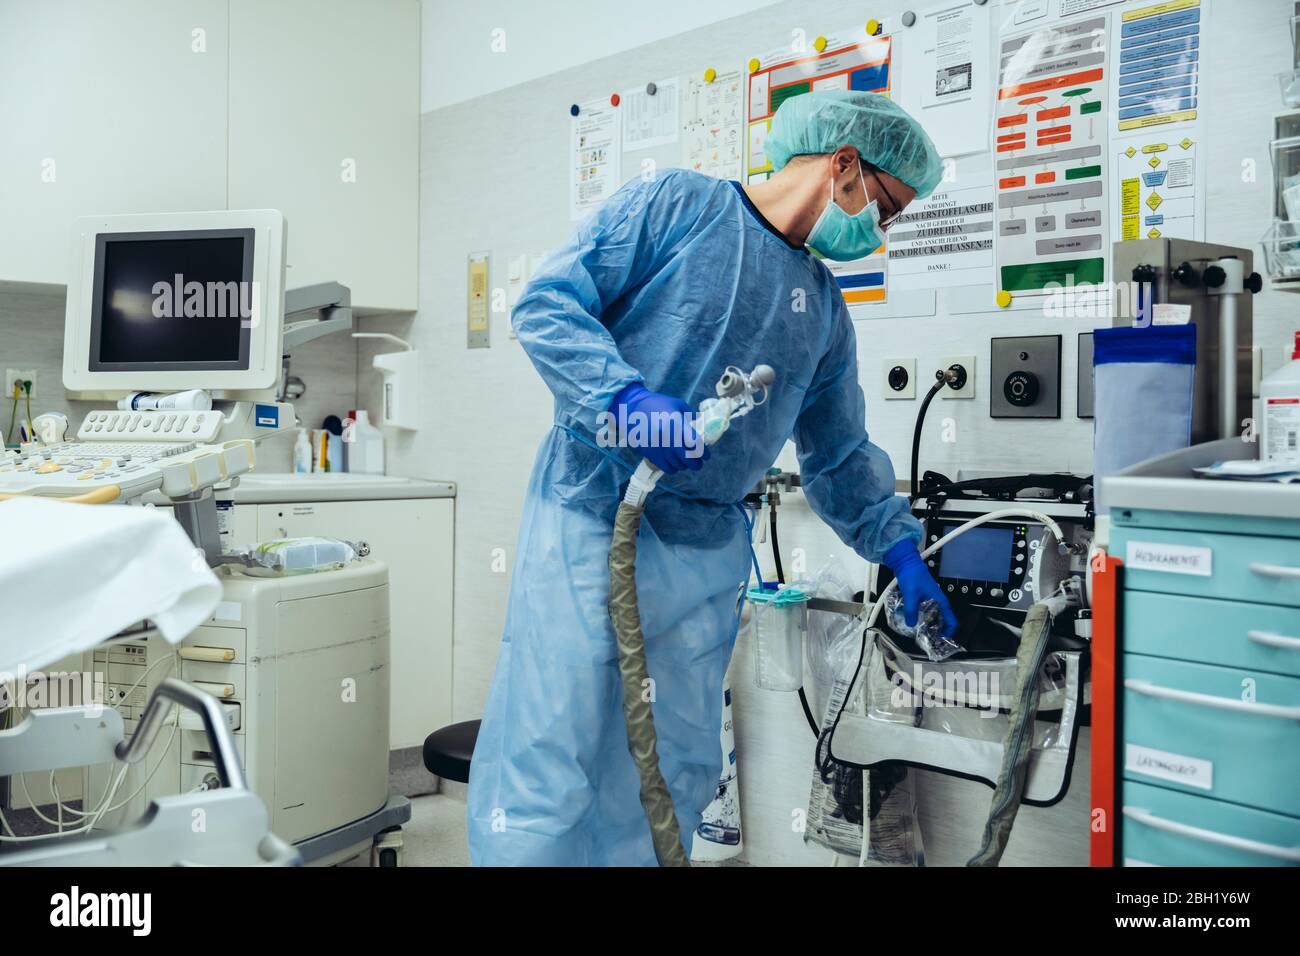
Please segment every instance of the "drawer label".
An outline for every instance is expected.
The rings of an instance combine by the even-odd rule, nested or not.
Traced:
[[[221,620],[239,622],[242,618],[242,606],[239,602],[229,601],[221,601],[217,606],[213,613],[212,618],[215,620]]]
[[[1212,790],[1213,765],[1210,761],[1126,743],[1125,770],[1205,790]]]
[[[1126,553],[1126,564],[1131,569],[1206,576],[1212,575],[1212,549],[1207,547],[1184,546],[1164,543],[1128,541]]]

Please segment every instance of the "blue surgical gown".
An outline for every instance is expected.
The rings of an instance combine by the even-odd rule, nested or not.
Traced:
[[[738,505],[793,436],[805,493],[814,511],[863,557],[874,561],[902,537],[920,538],[920,528],[896,493],[890,459],[867,436],[851,318],[829,269],[802,248],[792,246],[763,219],[736,184],[674,169],[624,186],[548,258],[526,289],[511,316],[519,341],[554,394],[554,423],[536,457],[521,524],[503,640],[471,767],[468,814],[470,853],[476,865],[653,865],[655,860],[624,728],[615,639],[607,613],[608,554],[615,510],[638,456],[632,450],[597,447],[601,417],[622,387],[635,381],[698,406],[728,366],[771,365],[777,376],[767,402],[733,424],[702,469],[665,476],[647,503],[638,542],[637,579],[661,768],[673,799],[687,849],[720,774],[721,688],[733,648],[751,560],[745,514]]]

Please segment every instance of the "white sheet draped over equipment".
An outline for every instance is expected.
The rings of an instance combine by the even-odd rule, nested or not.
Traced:
[[[7,622],[0,630],[0,673],[41,669],[71,654],[89,650],[126,627],[148,618],[167,641],[175,645],[211,616],[221,597],[220,583],[178,523],[166,512],[143,507],[81,505],[30,497],[0,501],[0,535],[8,544],[0,553],[0,605],[6,609]]]

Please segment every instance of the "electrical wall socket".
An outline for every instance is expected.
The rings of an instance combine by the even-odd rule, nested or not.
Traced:
[[[37,373],[35,369],[28,369],[8,368],[3,383],[2,398],[12,400],[13,396],[14,382],[32,381],[31,396],[35,401],[37,394]]]
[[[937,394],[942,399],[975,399],[976,360],[975,356],[948,356],[939,359],[936,368],[946,369],[953,365],[960,365],[966,370],[966,381],[962,388],[956,389],[945,387]],[[927,389],[934,379],[930,377],[927,381]]]
[[[882,360],[882,395],[887,400],[916,399],[916,357],[887,357]]]

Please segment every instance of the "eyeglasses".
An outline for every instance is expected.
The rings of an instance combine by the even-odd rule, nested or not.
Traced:
[[[882,231],[886,230],[896,221],[900,218],[905,208],[895,200],[880,178],[876,169],[869,164],[863,163],[864,168],[870,171],[878,188],[888,200],[892,211],[889,216],[880,216],[879,227]]]

